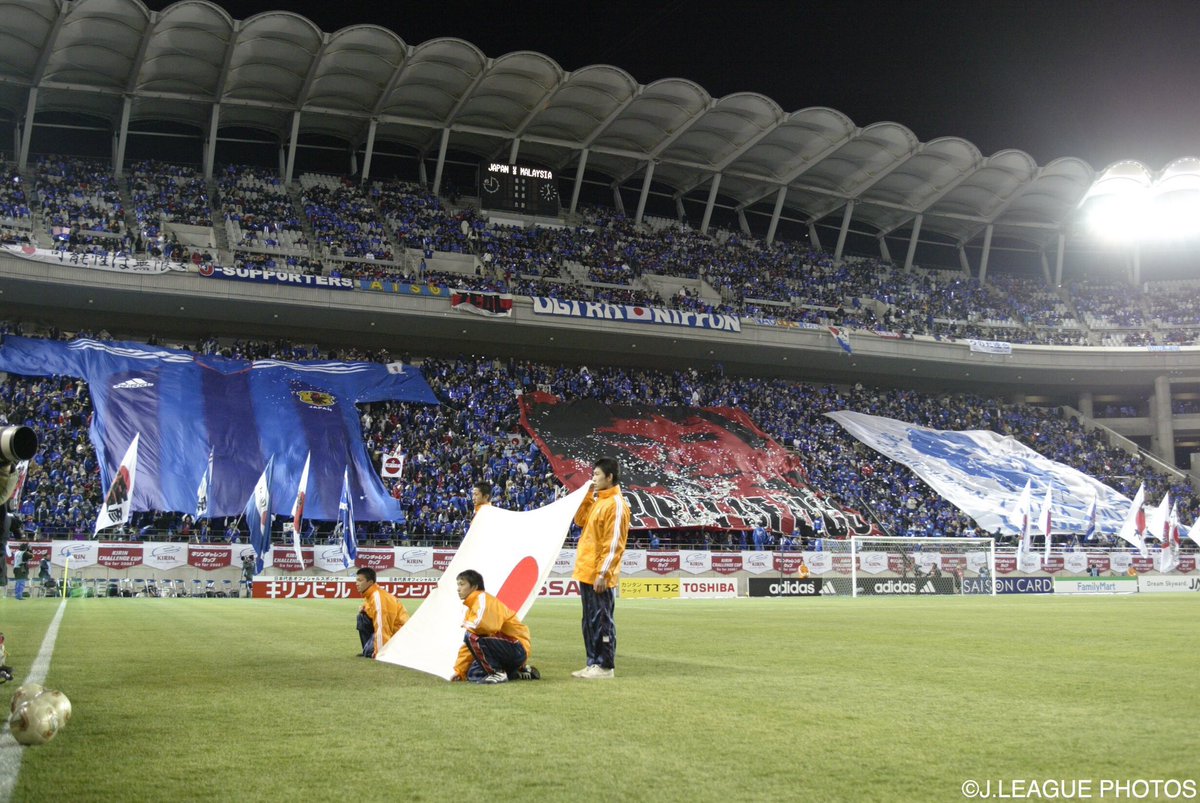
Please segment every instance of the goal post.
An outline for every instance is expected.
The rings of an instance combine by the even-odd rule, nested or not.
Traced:
[[[907,595],[996,594],[995,538],[907,537],[854,536],[835,544],[850,557],[851,595]]]

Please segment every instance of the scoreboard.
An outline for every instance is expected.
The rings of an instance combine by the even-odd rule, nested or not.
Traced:
[[[504,163],[489,162],[481,164],[479,193],[481,208],[514,212],[533,215],[558,216],[560,212],[560,199],[553,171],[534,167]]]

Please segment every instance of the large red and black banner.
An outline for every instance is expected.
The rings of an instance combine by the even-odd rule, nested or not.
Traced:
[[[513,301],[511,295],[486,292],[474,292],[462,290],[455,290],[451,297],[451,305],[453,309],[494,317],[502,316],[511,318]]]
[[[547,393],[526,393],[521,400],[521,423],[549,459],[558,479],[571,491],[591,480],[593,462],[600,456],[615,456],[621,465],[621,486],[631,507],[634,529],[700,528],[744,530],[764,521],[773,532],[812,534],[814,521],[822,520],[827,535],[870,534],[873,526],[860,513],[846,509],[813,490],[805,480],[801,460],[761,430],[740,408],[657,407],[648,405],[611,406],[592,400],[561,402]]]

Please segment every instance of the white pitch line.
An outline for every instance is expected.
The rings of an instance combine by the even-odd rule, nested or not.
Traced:
[[[2,725],[0,725],[0,803],[7,803],[11,800],[19,773],[23,755],[23,747],[16,742],[7,726],[7,713],[0,710]],[[64,614],[67,601],[64,597],[52,620],[28,675],[21,685],[32,683],[41,684],[47,676],[60,624]]]

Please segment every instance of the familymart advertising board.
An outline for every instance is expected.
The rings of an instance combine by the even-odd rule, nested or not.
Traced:
[[[1085,577],[1081,578],[1053,578],[1053,594],[1126,594],[1137,593],[1139,589],[1138,584],[1139,578],[1130,576],[1120,576],[1104,578]]]

